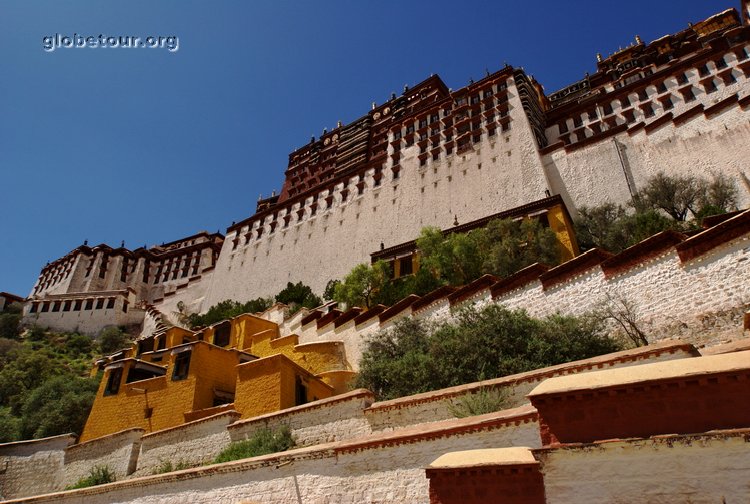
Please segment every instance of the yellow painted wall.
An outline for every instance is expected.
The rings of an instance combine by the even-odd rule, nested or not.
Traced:
[[[562,205],[556,205],[548,210],[547,216],[550,228],[556,235],[561,256],[561,262],[567,261],[575,257],[580,254],[572,223]]]

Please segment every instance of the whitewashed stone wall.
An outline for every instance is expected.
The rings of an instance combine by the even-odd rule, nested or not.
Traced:
[[[65,448],[75,442],[75,435],[62,435],[43,439],[10,443],[0,445],[0,498],[5,499],[15,498],[57,491],[62,487],[63,469],[65,453]]]
[[[134,476],[143,476],[152,474],[160,468],[164,463],[171,463],[173,468],[181,464],[193,467],[212,461],[231,441],[227,426],[239,418],[240,414],[234,411],[230,411],[195,421],[173,428],[160,431],[142,436],[137,466]]]
[[[353,439],[371,434],[370,425],[364,415],[364,410],[374,402],[372,393],[365,390],[357,390],[342,395],[308,404],[238,422],[228,427],[232,441],[238,441],[250,438],[254,433],[263,428],[276,429],[282,426],[288,426],[297,446],[307,446]]]
[[[96,487],[31,499],[25,502],[85,502],[89,504],[124,502],[166,504],[170,503],[261,502],[265,504],[298,502],[311,503],[380,503],[401,501],[418,504],[429,502],[428,485],[423,468],[440,455],[448,451],[508,446],[537,446],[539,437],[537,423],[529,421],[499,425],[491,422],[504,414],[497,413],[471,419],[455,420],[435,426],[432,431],[412,431],[403,435],[375,436],[351,442],[334,443],[229,463],[114,483],[105,487]]]
[[[573,502],[598,502],[640,504],[687,502],[694,504],[735,503],[747,502],[750,495],[750,448],[747,441],[748,431],[685,436],[661,436],[644,440],[620,441],[536,451],[535,456],[540,461],[545,484],[547,504],[567,504]]]
[[[83,478],[89,476],[91,469],[98,467],[107,467],[114,475],[117,480],[123,479],[134,472],[137,463],[143,429],[137,428],[123,431],[101,438],[68,447],[65,452],[63,484],[61,488],[74,484]]]
[[[430,158],[426,166],[421,167],[418,159],[419,147],[415,145],[401,151],[400,176],[392,181],[391,160],[385,168],[382,184],[375,188],[371,170],[366,176],[364,194],[357,196],[356,178],[348,182],[349,196],[346,202],[341,202],[342,183],[335,189],[333,207],[328,210],[319,209],[315,216],[306,215],[302,222],[293,222],[287,229],[277,228],[272,234],[268,225],[261,239],[245,244],[243,239],[233,251],[234,232],[227,235],[215,270],[213,284],[202,309],[228,298],[243,301],[260,296],[273,295],[283,289],[288,281],[301,281],[320,294],[329,280],[344,277],[356,264],[370,261],[369,253],[379,250],[381,242],[388,246],[414,239],[424,226],[452,227],[454,218],[463,223],[544,198],[547,185],[533,136],[512,78],[507,80],[512,129],[489,138],[485,132],[482,141],[466,154],[453,154],[435,161]]]

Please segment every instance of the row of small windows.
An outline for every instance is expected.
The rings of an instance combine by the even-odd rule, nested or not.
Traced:
[[[30,308],[30,313],[61,312],[98,310],[103,309],[111,309],[115,308],[115,297],[108,298],[94,298],[71,300],[33,302]],[[128,301],[123,301],[122,312],[127,312],[128,306]]]
[[[189,372],[192,351],[183,351],[176,355],[172,369],[171,381],[178,381],[187,379]],[[123,367],[117,367],[110,370],[103,394],[105,396],[117,395],[121,385],[123,374]],[[163,376],[163,374],[140,370],[134,367],[130,367],[125,383],[130,383],[158,376]],[[150,416],[151,411],[146,411],[146,417]]]

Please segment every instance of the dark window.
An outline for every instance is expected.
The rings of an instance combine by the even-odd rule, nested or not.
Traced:
[[[420,159],[420,166],[425,166],[426,164],[426,158],[424,159]]]
[[[82,307],[82,300],[76,300],[73,307],[73,311],[80,311]]]
[[[85,310],[92,310],[93,308],[94,300],[92,299],[87,299],[86,302],[85,306]]]
[[[724,58],[723,57],[715,61],[715,64],[718,69],[723,69],[727,67],[727,64]]]
[[[638,96],[640,101],[643,101],[648,99],[648,94],[645,88],[638,91]]]
[[[52,312],[59,312],[61,303],[59,301],[55,301],[57,302],[54,302],[52,308]]]
[[[394,132],[394,140],[396,140],[401,139],[402,135],[401,131],[399,130]]]
[[[114,308],[115,304],[115,298],[108,298],[107,301],[107,309],[111,309]]]
[[[162,350],[166,348],[166,336],[161,336],[158,338],[157,349],[158,350]]]
[[[715,84],[712,79],[710,79],[706,81],[703,84],[705,91],[705,92],[709,94],[714,92],[718,90]]]
[[[562,122],[558,124],[560,133],[564,133],[568,132],[567,122],[565,121]]]
[[[677,80],[680,85],[686,84],[689,80],[689,79],[686,73],[683,73],[677,76]]]
[[[576,115],[573,119],[575,129],[582,126],[582,119],[580,115]]]
[[[49,302],[44,302],[42,305],[41,312],[48,312],[49,310]]]
[[[663,93],[667,91],[666,83],[663,81],[657,85],[657,89],[658,93]]]
[[[642,107],[642,109],[646,118],[650,118],[650,117],[654,116],[654,111],[653,107],[651,103],[648,103]]]
[[[592,109],[588,111],[588,119],[591,121],[598,119],[598,115],[596,109]]]
[[[694,101],[696,97],[691,87],[688,88],[681,91],[683,98],[686,103],[689,102]]]
[[[407,257],[399,260],[399,276],[409,275],[413,273],[413,268],[412,257]]]
[[[104,305],[104,298],[98,298],[96,301],[96,309],[102,309]]]
[[[665,110],[670,110],[672,109],[674,105],[671,96],[668,96],[661,100],[661,102],[664,109]]]
[[[414,132],[414,128],[415,129],[413,124],[409,124],[411,125],[407,126],[407,134],[412,133]]]
[[[627,96],[625,96],[620,98],[621,107],[624,108],[628,107],[631,103],[629,97]]]
[[[419,121],[419,128],[423,128],[427,126],[427,119],[423,119]]]
[[[605,116],[613,113],[613,108],[611,103],[606,103],[603,107],[603,112]]]
[[[437,122],[439,119],[439,118],[438,114],[433,114],[431,117],[431,123]]]
[[[299,376],[295,376],[295,401],[296,405],[302,405],[307,403],[307,387],[303,384],[302,380]]]
[[[62,311],[66,312],[70,311],[72,301],[68,300],[63,303],[63,306]]]
[[[699,75],[702,77],[706,76],[710,74],[710,71],[706,63],[697,69],[699,70]]]
[[[109,375],[106,386],[104,392],[104,396],[115,395],[118,393],[123,371],[121,367],[120,368],[110,369]]]
[[[38,303],[32,303],[31,307],[29,312],[32,313],[36,313],[38,309]]]
[[[226,347],[230,343],[231,326],[230,322],[226,321],[216,326],[215,328],[213,341],[216,346]]]
[[[191,355],[192,351],[184,351],[176,355],[174,363],[174,368],[172,378],[173,381],[183,380],[187,378],[189,371],[189,367]]]

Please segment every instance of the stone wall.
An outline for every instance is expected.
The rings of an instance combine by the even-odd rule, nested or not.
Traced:
[[[91,441],[77,444],[69,447],[65,450],[63,487],[74,484],[83,478],[89,476],[90,470],[98,466],[103,467],[108,467],[118,481],[135,472],[143,429],[136,428],[126,430]]]
[[[65,453],[65,448],[75,442],[75,436],[70,434],[36,440],[24,441],[4,444],[0,444],[0,498],[6,499],[34,495],[56,491],[62,488]]]
[[[363,412],[373,401],[373,394],[366,390],[360,389],[344,394],[299,406],[237,422],[227,428],[233,442],[249,438],[260,429],[267,428],[274,430],[282,426],[289,426],[297,446],[310,446],[318,444],[347,440],[370,434],[372,430]]]
[[[280,226],[272,230],[270,223],[264,223],[262,237],[245,243],[246,226],[227,234],[214,274],[211,288],[203,305],[203,310],[225,299],[244,301],[261,296],[274,295],[285,287],[286,282],[302,282],[321,294],[329,280],[343,278],[357,263],[370,263],[370,253],[379,250],[381,242],[387,247],[415,239],[423,226],[452,227],[455,218],[464,223],[543,198],[548,187],[534,140],[514,79],[507,78],[510,129],[490,137],[486,131],[482,133],[482,140],[466,153],[441,154],[438,160],[429,159],[422,167],[418,158],[420,148],[416,145],[401,150],[399,176],[393,179],[391,155],[394,147],[388,146],[389,160],[383,170],[383,181],[377,186],[371,168],[364,178],[365,188],[358,196],[357,177],[338,184],[333,191],[333,203],[330,209],[319,208],[314,216],[307,208],[301,221],[296,220],[297,203],[290,209],[294,220],[285,228]],[[346,188],[349,192],[347,200],[342,202],[341,191]],[[328,189],[321,189],[322,200],[328,196]],[[235,237],[240,241],[234,246]]]
[[[524,408],[463,419],[436,423],[427,428],[408,429],[395,433],[373,435],[358,439],[297,449],[288,452],[171,473],[127,480],[108,485],[30,498],[23,502],[84,502],[91,504],[128,501],[139,503],[158,502],[162,504],[187,502],[202,503],[243,501],[269,503],[310,502],[335,502],[368,503],[400,501],[419,504],[429,502],[427,479],[424,474],[424,467],[441,454],[459,445],[463,450],[503,446],[538,446],[539,436],[533,408]]]
[[[227,426],[238,419],[241,415],[235,411],[229,411],[187,423],[181,426],[163,430],[148,434],[142,437],[135,476],[143,476],[152,474],[169,462],[173,468],[179,465],[196,466],[212,461],[220,451],[227,447],[231,441]]]
[[[548,504],[567,504],[571,502],[601,502],[638,504],[684,502],[700,504],[747,502],[750,491],[750,479],[746,477],[750,469],[750,451],[747,445],[750,431],[722,431],[684,436],[669,435],[640,440],[621,440],[548,449],[535,450],[535,457],[541,462]]]

